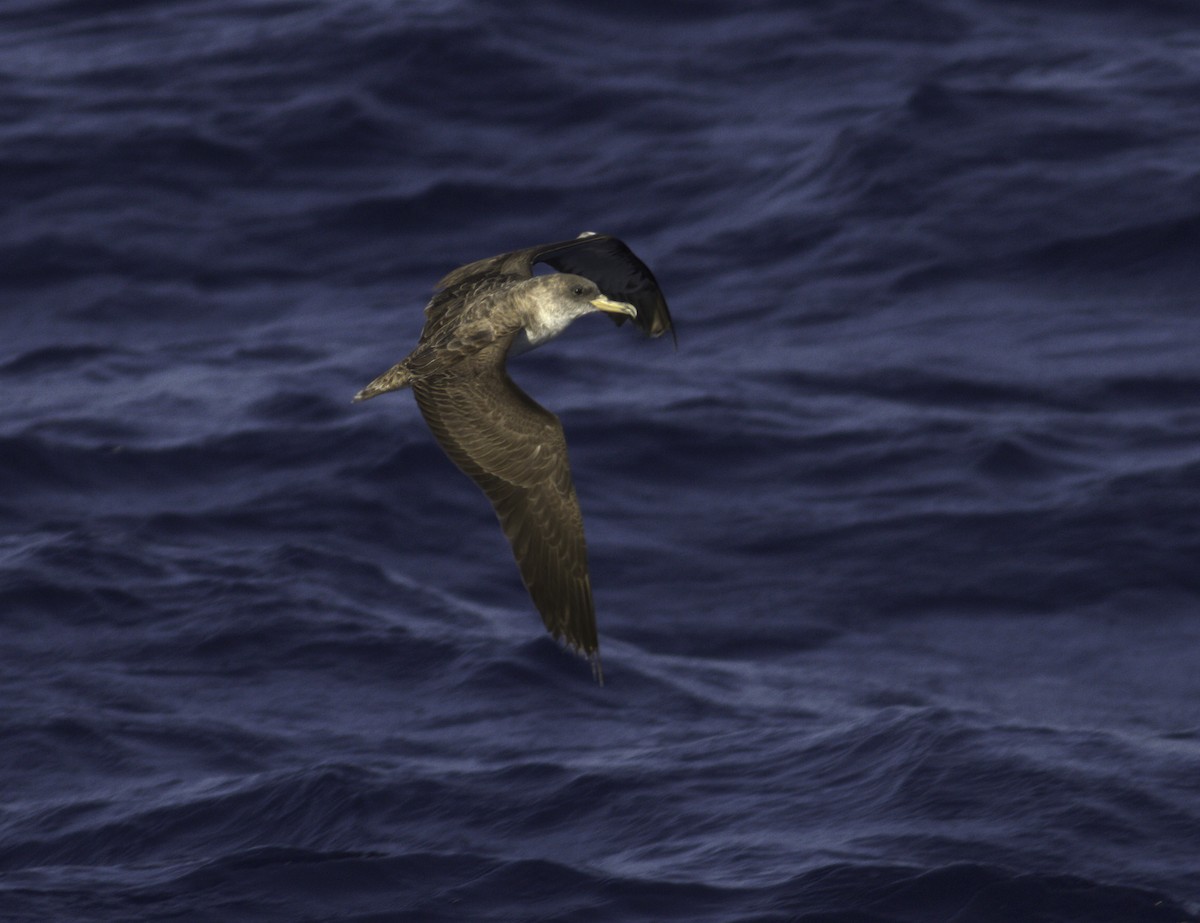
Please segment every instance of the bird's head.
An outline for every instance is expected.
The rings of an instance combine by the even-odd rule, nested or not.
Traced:
[[[595,283],[581,276],[567,273],[557,273],[535,277],[522,284],[521,301],[523,308],[524,332],[530,346],[537,346],[559,335],[577,318],[597,311],[637,318],[637,311],[633,305],[612,300],[602,294]]]

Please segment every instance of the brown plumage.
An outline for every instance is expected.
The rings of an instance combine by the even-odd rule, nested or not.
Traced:
[[[560,334],[575,318],[597,310],[609,313],[619,325],[629,316],[646,335],[656,336],[673,329],[666,303],[650,270],[621,241],[606,235],[586,234],[572,240],[523,249],[467,264],[445,276],[425,310],[426,320],[420,339],[411,354],[367,385],[354,399],[361,401],[398,388],[412,387],[420,411],[440,445],[453,462],[479,486],[491,502],[510,543],[524,584],[550,633],[590,659],[597,682],[603,682],[582,518],[572,481],[564,434],[559,420],[522,391],[506,373],[509,351],[533,348]],[[561,272],[534,277],[534,264],[545,263]]]

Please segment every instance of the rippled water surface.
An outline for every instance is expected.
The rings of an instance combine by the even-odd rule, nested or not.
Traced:
[[[1200,562],[1200,19],[1190,4],[927,0],[653,4],[7,0],[0,10],[0,914],[5,921],[212,920],[930,921],[1186,921],[1200,919]],[[461,262],[587,229],[619,234],[656,270],[678,323],[679,350],[591,318],[511,368],[523,387],[563,418],[587,526],[607,684],[543,634],[485,498],[443,458],[406,392],[354,407],[349,397],[412,346],[434,281]]]

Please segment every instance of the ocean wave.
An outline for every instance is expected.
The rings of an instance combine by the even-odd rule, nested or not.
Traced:
[[[914,920],[918,919],[1197,920],[1196,627],[1199,494],[1194,104],[1200,77],[1181,3],[992,5],[974,0],[652,5],[350,4],[10,2],[0,14],[0,175],[8,208],[0,226],[0,483],[0,698],[0,901],[5,919],[309,919]],[[485,498],[443,455],[409,397],[354,407],[351,395],[415,342],[435,280],[461,262],[587,229],[618,233],[654,268],[681,327],[678,350],[586,321],[511,371],[563,423],[586,525],[606,684],[544,633]]]

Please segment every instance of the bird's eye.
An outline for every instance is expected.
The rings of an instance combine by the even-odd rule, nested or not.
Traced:
[[[575,296],[580,296],[584,295],[586,290],[584,286],[577,285],[572,288],[572,294]]]

